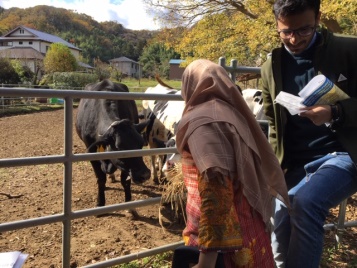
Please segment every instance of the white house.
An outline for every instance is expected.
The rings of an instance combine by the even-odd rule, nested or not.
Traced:
[[[141,76],[141,71],[140,64],[137,62],[126,57],[121,57],[117,58],[109,60],[111,66],[121,72],[121,73],[131,77],[138,78],[142,77]]]
[[[37,73],[37,70],[43,62],[43,60],[49,48],[52,43],[61,43],[67,46],[78,61],[81,51],[82,50],[78,48],[72,44],[64,40],[59,37],[23,26],[19,26],[6,34],[0,37],[0,57],[7,57],[7,58],[20,60],[23,64],[27,66],[35,73]],[[93,68],[87,65],[86,69],[87,68]],[[82,66],[80,62],[78,62],[80,66]]]

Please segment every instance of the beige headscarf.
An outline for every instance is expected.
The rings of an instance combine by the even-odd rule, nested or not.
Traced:
[[[195,131],[195,137],[203,137],[195,139],[194,144],[195,155],[200,157],[196,162],[198,170],[210,179],[217,171],[239,181],[238,185],[242,185],[243,193],[252,207],[262,215],[264,222],[268,222],[272,213],[271,200],[274,195],[288,205],[288,196],[284,176],[278,161],[268,141],[236,86],[231,80],[224,68],[208,60],[195,60],[184,70],[182,81],[182,96],[186,103],[177,133],[177,148],[181,154],[188,149],[187,144],[191,134]],[[217,142],[217,135],[213,132],[208,131],[204,126],[208,124],[223,123],[230,123],[225,125],[225,131],[230,131],[233,140],[223,139]],[[226,159],[235,159],[235,161],[222,161],[222,152]],[[226,155],[228,153],[233,155]]]

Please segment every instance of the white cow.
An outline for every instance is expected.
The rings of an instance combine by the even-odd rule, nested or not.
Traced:
[[[177,126],[181,118],[184,107],[184,101],[165,101],[161,100],[159,101],[150,100],[146,101],[143,101],[144,112],[148,113],[152,112],[153,127],[148,127],[148,141],[150,148],[155,148],[172,147],[176,146],[175,134]],[[243,89],[242,94],[244,99],[250,109],[258,121],[267,120],[263,111],[263,106],[262,91],[258,89]],[[181,159],[180,155],[177,153],[165,156],[161,156],[161,161],[159,161],[158,169],[160,173],[160,176],[167,175],[168,171],[174,167],[177,162]],[[171,94],[181,94],[181,91],[174,90],[160,84],[159,83],[156,87],[148,88],[146,92],[148,93]],[[154,180],[157,176],[155,165],[155,155],[153,161],[153,170]],[[167,158],[162,167],[161,164],[165,157]]]
[[[146,120],[150,118],[150,122],[146,130],[146,139],[150,148],[162,148],[166,147],[166,143],[174,136],[177,126],[181,118],[184,105],[184,101],[168,100],[145,100],[142,102],[143,110],[141,118]],[[158,157],[152,154],[151,159],[152,164],[151,169],[153,178],[156,183],[161,178],[165,177],[164,172],[166,155],[162,155]],[[144,93],[167,94],[181,94],[181,91],[169,88],[165,85],[159,84],[157,86],[148,88]],[[172,142],[168,143],[172,145]],[[159,171],[159,174],[156,172]]]
[[[242,92],[243,97],[246,102],[248,106],[255,116],[257,120],[266,120],[266,117],[263,110],[263,104],[262,91],[258,89],[243,89]]]

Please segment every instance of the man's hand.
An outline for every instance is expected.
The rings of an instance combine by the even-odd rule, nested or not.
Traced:
[[[303,109],[299,115],[303,117],[309,118],[315,125],[319,126],[325,123],[330,122],[332,117],[331,113],[331,109],[330,105],[315,105],[313,106],[307,107],[303,108]]]

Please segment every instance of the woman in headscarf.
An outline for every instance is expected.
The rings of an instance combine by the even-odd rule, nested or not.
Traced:
[[[223,253],[224,267],[274,267],[268,224],[273,211],[272,206],[272,200],[275,196],[284,202],[288,202],[286,186],[283,173],[270,145],[237,88],[228,75],[224,68],[208,60],[196,60],[189,65],[183,73],[182,82],[182,96],[186,104],[177,132],[177,147],[182,157],[182,170],[188,193],[186,210],[187,214],[187,223],[183,233],[185,245],[199,247],[199,263],[192,267],[199,268],[207,268],[214,267],[219,253]]]

